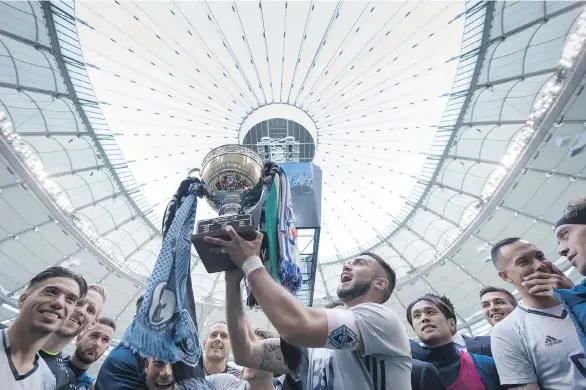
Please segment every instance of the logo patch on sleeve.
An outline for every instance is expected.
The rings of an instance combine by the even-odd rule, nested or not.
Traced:
[[[342,325],[331,333],[329,337],[330,344],[337,349],[346,349],[354,346],[358,343],[358,339],[357,334],[345,325]]]

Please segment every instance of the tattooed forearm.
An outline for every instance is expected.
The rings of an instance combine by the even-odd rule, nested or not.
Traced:
[[[270,371],[276,364],[280,366],[284,365],[283,357],[279,345],[265,343],[263,346],[263,351],[261,355],[261,361],[260,368],[261,370]]]
[[[259,369],[265,371],[276,373],[288,373],[289,370],[284,361],[284,357],[280,348],[279,339],[270,339],[262,341],[262,350],[260,354],[260,362]]]

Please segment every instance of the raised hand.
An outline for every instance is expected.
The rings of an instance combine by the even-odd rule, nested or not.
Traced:
[[[212,248],[209,252],[214,252],[227,253],[235,264],[240,268],[245,261],[252,256],[259,256],[263,238],[263,234],[257,231],[257,235],[255,239],[251,241],[249,241],[239,236],[237,232],[230,226],[226,226],[226,232],[230,238],[230,240],[226,241],[220,238],[212,237],[204,237],[204,241],[220,246],[220,248]]]
[[[554,273],[536,272],[525,277],[525,281],[521,283],[525,287],[529,288],[529,293],[536,296],[548,296],[553,297],[553,288],[560,289],[568,289],[573,287],[574,283],[559,270],[556,266],[552,265]]]

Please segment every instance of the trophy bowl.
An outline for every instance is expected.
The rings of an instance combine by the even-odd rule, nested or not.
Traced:
[[[212,150],[204,157],[200,174],[204,184],[204,196],[214,211],[218,211],[219,217],[211,219],[197,221],[196,231],[192,238],[192,242],[208,273],[225,271],[237,268],[227,254],[210,251],[215,245],[202,241],[205,236],[219,237],[225,240],[230,240],[225,230],[228,225],[232,226],[239,235],[246,239],[253,240],[256,236],[256,231],[259,227],[262,204],[258,202],[262,186],[264,163],[260,156],[253,151],[240,145],[223,145]]]
[[[239,213],[242,209],[242,196],[257,185],[262,178],[263,168],[263,161],[260,156],[251,150],[239,145],[224,145],[210,151],[203,160],[201,174],[206,192],[206,197],[209,204],[220,216]]]

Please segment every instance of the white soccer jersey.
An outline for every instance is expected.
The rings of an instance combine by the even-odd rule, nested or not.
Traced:
[[[561,305],[550,309],[531,309],[520,305],[508,316],[495,326],[491,334],[491,346],[501,383],[507,385],[538,383],[542,390],[586,389],[586,365],[585,356],[576,331],[571,319]]]
[[[21,373],[17,372],[11,359],[10,344],[8,337],[7,328],[0,330],[0,388],[3,390],[55,390],[55,379],[41,357],[37,353],[35,364],[29,372],[25,373]]]

